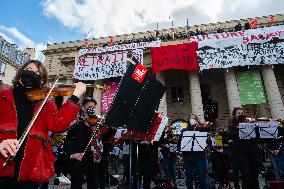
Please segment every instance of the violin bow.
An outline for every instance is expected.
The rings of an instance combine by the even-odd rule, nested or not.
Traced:
[[[43,108],[49,97],[51,93],[59,79],[59,77],[58,75],[55,81],[49,91],[44,100],[41,104],[35,115],[33,117],[29,123],[27,127],[22,135],[19,140],[19,148],[18,148],[13,156],[9,156],[6,160],[3,165],[4,167],[14,159],[19,149],[20,149],[29,133],[32,127],[38,116]]]

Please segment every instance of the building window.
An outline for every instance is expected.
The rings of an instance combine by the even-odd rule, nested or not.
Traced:
[[[178,86],[176,87],[171,87],[172,100],[172,104],[173,103],[183,102],[184,101],[183,88],[183,87]]]
[[[4,62],[0,61],[0,75],[4,75],[5,71],[5,68],[6,64]]]

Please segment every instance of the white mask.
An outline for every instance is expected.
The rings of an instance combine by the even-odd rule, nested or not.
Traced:
[[[193,126],[197,124],[197,121],[194,119],[190,119],[190,125]]]

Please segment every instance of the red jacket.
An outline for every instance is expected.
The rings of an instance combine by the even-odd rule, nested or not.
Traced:
[[[58,110],[55,104],[52,100],[48,100],[42,110],[31,129],[24,149],[24,158],[21,163],[19,173],[19,179],[22,181],[30,181],[40,183],[48,182],[50,178],[54,175],[54,166],[53,166],[55,158],[52,152],[52,148],[48,131],[54,132],[54,133],[66,131],[71,123],[75,118],[80,108],[80,107],[69,100]],[[0,90],[0,142],[6,139],[17,139],[16,133],[17,129],[17,117],[15,103],[13,95],[13,87],[6,87],[1,89]],[[5,158],[0,154],[0,177],[7,176],[12,177],[14,174],[14,162],[11,163],[3,167],[3,163],[5,162]],[[40,103],[36,103],[33,114],[38,110]]]

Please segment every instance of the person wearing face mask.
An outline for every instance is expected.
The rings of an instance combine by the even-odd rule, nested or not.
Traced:
[[[242,183],[242,189],[259,189],[259,185],[258,178],[260,171],[261,159],[260,161],[259,149],[255,140],[239,140],[239,123],[246,122],[246,117],[243,108],[239,107],[235,107],[232,112],[232,118],[229,123],[228,132],[228,142],[230,146],[230,156],[232,164],[233,170],[236,172],[238,166],[241,173]],[[235,188],[239,188],[239,183],[234,183]],[[239,174],[235,173],[233,174]]]
[[[84,176],[86,176],[87,184],[87,189],[95,189],[97,186],[97,181],[98,165],[101,161],[95,156],[95,152],[101,152],[102,154],[103,149],[102,144],[101,137],[91,139],[93,134],[96,124],[89,121],[96,116],[95,107],[97,104],[96,100],[91,98],[86,98],[82,103],[81,116],[81,120],[74,125],[68,132],[66,137],[65,146],[65,151],[70,158],[71,162],[71,189],[81,189],[82,187]],[[91,140],[91,143],[84,154],[84,151],[88,144],[90,140]],[[100,178],[100,189],[104,188],[103,184]]]
[[[196,151],[190,152],[192,151],[185,151],[187,152],[182,152],[183,159],[186,179],[186,185],[187,189],[193,189],[193,179],[195,171],[196,171],[198,175],[199,183],[201,189],[207,189],[208,187],[206,181],[206,155],[204,151]],[[188,127],[182,130],[181,131],[181,136],[183,135],[183,132],[196,130],[200,125],[201,124],[197,115],[193,114],[192,114],[189,119]],[[180,137],[178,144],[179,150],[181,147],[181,138],[183,137]]]
[[[77,83],[72,96],[58,110],[53,100],[48,99],[32,127],[27,137],[20,147],[19,140],[25,131],[29,123],[34,115],[38,110],[42,101],[31,101],[27,99],[26,94],[28,90],[43,88],[47,81],[47,71],[41,62],[36,60],[30,60],[21,67],[17,72],[13,80],[13,86],[2,85],[0,89],[0,188],[19,189],[30,189],[37,188],[40,183],[47,183],[54,174],[54,156],[52,153],[52,148],[48,131],[55,133],[59,132],[63,132],[67,130],[73,120],[75,119],[80,107],[77,103],[86,90],[86,85],[82,83]],[[6,160],[9,156],[13,156],[17,152],[15,158],[4,166],[3,165]]]

